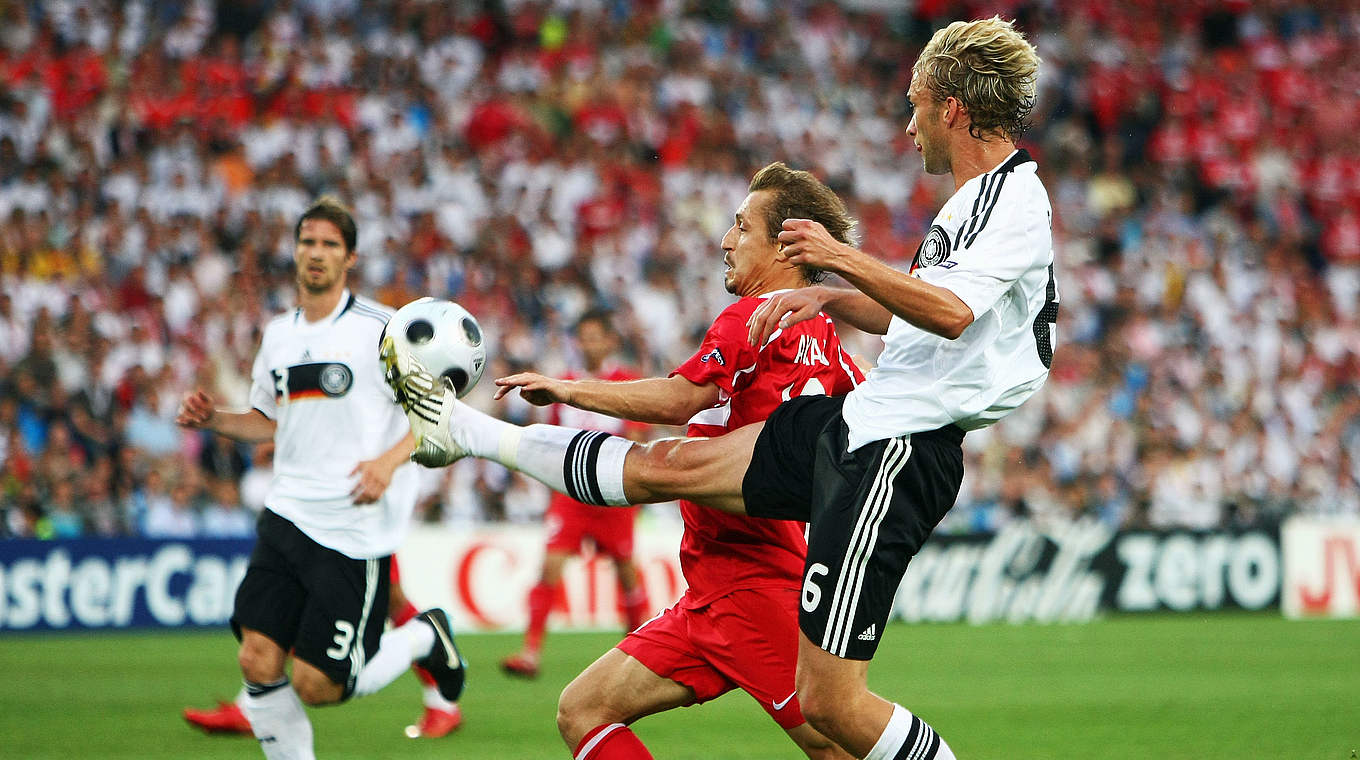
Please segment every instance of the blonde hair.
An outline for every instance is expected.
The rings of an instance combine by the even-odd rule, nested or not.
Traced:
[[[955,22],[935,33],[913,66],[913,73],[933,96],[942,101],[951,95],[967,108],[971,121],[968,132],[981,140],[986,133],[1002,133],[1014,141],[1028,128],[1028,119],[1034,107],[1040,59],[1035,49],[1009,21],[994,17],[968,22]]]

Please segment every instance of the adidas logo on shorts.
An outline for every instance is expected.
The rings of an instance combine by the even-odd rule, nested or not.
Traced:
[[[874,641],[876,638],[876,624],[871,624],[865,631],[858,635],[858,639],[864,641]]]

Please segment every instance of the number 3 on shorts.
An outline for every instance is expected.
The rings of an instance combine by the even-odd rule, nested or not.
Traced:
[[[333,639],[335,646],[326,650],[326,654],[334,660],[343,660],[349,656],[356,629],[351,623],[342,620],[335,622],[336,633]]]
[[[803,610],[810,613],[816,610],[821,600],[822,591],[815,581],[816,576],[829,574],[829,569],[825,564],[815,563],[808,568],[805,578],[802,597],[802,606]]]

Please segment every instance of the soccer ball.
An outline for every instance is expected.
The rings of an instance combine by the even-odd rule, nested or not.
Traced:
[[[383,336],[391,335],[397,351],[410,356],[433,375],[448,378],[458,397],[462,398],[476,386],[484,370],[486,355],[482,331],[476,319],[463,307],[451,301],[424,297],[405,305],[395,312],[384,329]]]

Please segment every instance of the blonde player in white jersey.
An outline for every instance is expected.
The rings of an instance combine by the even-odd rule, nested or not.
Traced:
[[[787,220],[778,238],[788,261],[838,273],[855,289],[801,288],[772,297],[750,317],[750,337],[754,345],[821,310],[885,339],[885,349],[867,379],[843,398],[802,397],[783,402],[767,420],[711,439],[669,439],[641,445],[564,428],[511,426],[468,408],[403,357],[396,356],[397,393],[441,410],[437,425],[409,415],[418,443],[414,459],[432,467],[469,455],[498,460],[561,490],[597,495],[599,504],[628,504],[684,498],[724,511],[810,522],[801,604],[797,694],[808,722],[856,756],[878,760],[952,760],[954,753],[928,723],[867,689],[867,665],[884,633],[895,592],[909,561],[956,499],[962,473],[961,441],[966,431],[993,424],[1041,387],[1051,364],[1057,303],[1048,198],[1031,158],[1015,144],[1033,107],[1040,58],[1010,22],[994,18],[953,24],[936,32],[914,65],[908,97],[916,109],[907,129],[931,174],[952,174],[956,189],[924,237],[910,272],[901,272],[830,236],[821,225],[805,220]],[[576,760],[613,760],[620,756],[589,749]]]
[[[301,216],[294,231],[299,307],[269,322],[253,366],[249,412],[220,411],[202,389],[185,398],[176,422],[184,426],[209,430],[237,440],[275,443],[274,475],[257,528],[257,543],[235,600],[232,627],[240,641],[239,660],[245,682],[243,709],[267,759],[293,760],[313,758],[312,727],[302,706],[331,704],[379,690],[416,662],[433,674],[444,697],[456,701],[463,686],[463,669],[444,610],[432,609],[384,635],[391,557],[407,533],[416,497],[416,472],[402,465],[414,449],[411,434],[384,381],[375,351],[391,310],[349,292],[346,275],[356,262],[356,228],[351,213],[334,198],[322,197]]]

